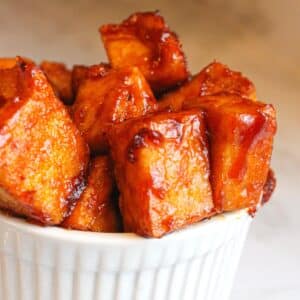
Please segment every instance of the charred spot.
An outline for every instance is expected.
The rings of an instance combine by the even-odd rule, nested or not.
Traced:
[[[271,169],[269,169],[269,170],[266,182],[263,188],[263,191],[262,204],[264,204],[270,200],[270,198],[274,191],[276,186],[276,178],[273,170]]]
[[[0,97],[0,109],[6,104],[6,100],[1,94]]]
[[[69,209],[67,213],[64,217],[68,217],[70,215],[82,193],[86,187],[86,184],[85,171],[81,171],[81,173],[76,177],[71,180],[71,183],[69,187],[70,192],[67,198],[62,202],[65,202],[68,206],[69,204]]]
[[[127,101],[130,102],[132,101],[132,94],[130,93],[128,93],[127,97]]]
[[[136,157],[135,152],[139,149],[145,147],[148,142],[149,142],[155,145],[159,145],[163,142],[163,137],[160,132],[146,128],[143,128],[139,130],[139,131],[133,138],[130,144],[129,144],[127,153],[129,162],[133,163],[136,161]]]
[[[18,65],[21,70],[24,71],[26,70],[26,66],[27,66],[26,62],[20,57],[18,57]]]

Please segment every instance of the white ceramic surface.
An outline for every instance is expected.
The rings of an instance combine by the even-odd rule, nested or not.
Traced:
[[[193,299],[218,300],[228,300],[230,293],[243,245],[252,219],[245,210],[233,213],[225,214],[197,224],[159,239],[147,239],[131,234],[105,234],[70,231],[59,228],[41,227],[27,223],[23,220],[0,214],[0,300],[7,300],[159,300],[189,300]]]

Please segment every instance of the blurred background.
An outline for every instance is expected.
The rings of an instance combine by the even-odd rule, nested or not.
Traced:
[[[220,60],[235,69],[240,70],[256,83],[259,99],[274,104],[277,109],[279,130],[277,135],[272,163],[278,177],[278,187],[270,203],[260,211],[254,221],[241,261],[232,294],[232,300],[296,300],[300,299],[300,132],[300,2],[293,0],[189,0],[139,1],[119,0],[99,1],[93,0],[79,1],[34,1],[0,0],[0,57],[20,55],[29,57],[38,62],[44,59],[61,61],[70,66],[74,64],[93,64],[107,59],[98,34],[99,25],[121,21],[134,11],[159,9],[165,17],[171,28],[177,32],[183,44],[191,71],[197,72],[214,59]]]

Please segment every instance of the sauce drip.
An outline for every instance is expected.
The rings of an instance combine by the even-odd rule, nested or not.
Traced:
[[[246,172],[247,168],[247,158],[248,152],[251,147],[256,136],[260,133],[263,128],[265,123],[265,118],[260,114],[256,116],[252,124],[246,124],[247,128],[247,130],[243,130],[239,135],[240,140],[239,143],[240,148],[237,157],[233,163],[230,169],[228,174],[230,178],[234,178],[241,179],[243,178]]]

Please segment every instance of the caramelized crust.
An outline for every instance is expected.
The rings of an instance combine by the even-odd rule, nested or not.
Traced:
[[[107,132],[112,125],[131,118],[142,116],[156,109],[156,101],[151,90],[141,72],[135,67],[131,68],[126,68],[118,70],[111,70],[105,77],[88,78],[80,85],[73,108],[73,117],[76,124],[82,132],[92,151],[99,153],[107,152]]]
[[[73,96],[71,76],[71,71],[66,68],[65,64],[56,62],[47,61],[43,61],[40,65],[40,66],[42,70],[45,74],[56,94],[63,102],[64,104],[69,105],[73,103],[74,98]]]
[[[269,165],[273,146],[273,137],[276,131],[275,109],[270,105],[245,99],[235,95],[220,95],[195,98],[184,103],[184,108],[189,109],[198,107],[206,112],[206,118],[210,140],[211,179],[214,201],[217,212],[230,211],[247,207],[256,207],[260,200],[269,169]]]
[[[0,69],[0,199],[0,206],[22,215],[30,217],[47,224],[59,224],[68,213],[70,208],[79,197],[84,185],[84,176],[88,160],[88,148],[63,105],[55,96],[52,89],[42,71],[33,64],[17,57],[14,67],[7,69]]]
[[[90,66],[78,65],[74,65],[72,71],[72,87],[74,95],[77,95],[77,92],[80,84],[86,80],[84,79],[91,78],[96,78],[100,77],[100,78],[107,74],[107,73],[110,69],[110,65],[105,63],[101,63],[99,64]]]
[[[160,237],[165,234],[207,217],[212,214],[213,204],[209,179],[209,168],[207,144],[202,114],[197,111],[176,113],[163,113],[130,120],[115,126],[109,134],[111,153],[115,163],[115,173],[120,193],[119,202],[125,229],[147,237]]]
[[[118,25],[109,24],[101,27],[100,31],[104,45],[106,49],[109,60],[113,68],[136,66],[140,69],[155,92],[160,92],[178,85],[188,78],[188,73],[184,54],[181,48],[181,45],[175,33],[170,30],[163,18],[158,12],[147,12],[143,13],[135,13]]]
[[[87,186],[82,194],[70,216],[63,222],[63,227],[80,230],[99,232],[116,232],[120,230],[120,217],[118,211],[118,207],[117,203],[113,197],[114,185],[114,180],[111,162],[107,156],[100,156],[93,159],[91,162],[88,178]]]
[[[256,92],[253,83],[239,72],[234,71],[229,69],[227,66],[217,62],[213,62],[207,66],[190,80],[190,81],[181,86],[179,89],[164,95],[159,103],[159,109],[162,110],[170,108],[173,111],[181,110],[182,105],[184,101],[200,96],[213,95],[225,92],[235,94],[254,100],[256,99]]]
[[[264,185],[263,190],[262,204],[264,204],[269,201],[276,187],[276,179],[274,171],[271,169],[270,168],[268,174],[267,179]]]

